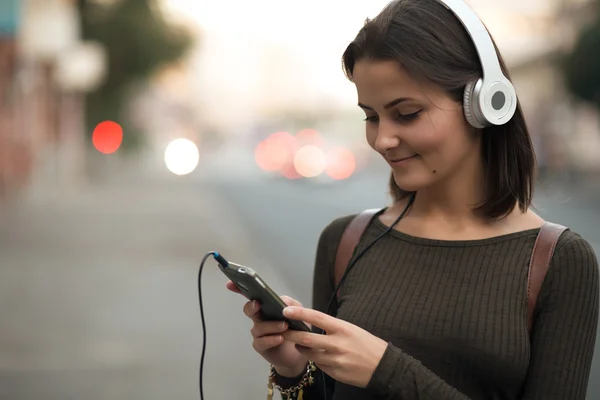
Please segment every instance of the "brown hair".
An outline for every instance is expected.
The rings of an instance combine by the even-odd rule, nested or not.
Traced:
[[[395,60],[416,80],[432,83],[443,89],[458,102],[462,104],[464,89],[468,82],[481,77],[482,71],[476,49],[466,30],[454,14],[436,0],[395,0],[389,4],[372,20],[367,20],[352,43],[346,49],[342,57],[343,69],[351,82],[355,63],[361,60],[384,61]],[[535,179],[536,161],[532,143],[520,104],[518,104],[514,117],[505,125],[487,127],[482,130],[481,148],[486,176],[486,195],[484,201],[476,207],[474,211],[493,219],[504,218],[518,205],[521,211],[525,212],[531,204]],[[398,187],[392,175],[390,181],[390,191],[396,203],[411,194]],[[504,62],[496,48],[502,69],[506,76],[510,79]]]

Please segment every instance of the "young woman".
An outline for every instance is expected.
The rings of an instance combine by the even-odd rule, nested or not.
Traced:
[[[498,78],[499,73],[508,76],[503,62],[479,20],[461,0],[396,0],[364,26],[342,56],[347,77],[356,85],[359,106],[364,110],[367,142],[390,164],[393,204],[376,215],[361,238],[355,255],[368,248],[348,273],[331,310],[327,310],[330,299],[334,298],[334,261],[341,236],[353,216],[336,219],[324,229],[319,239],[314,274],[313,309],[303,308],[295,300],[287,298],[286,316],[313,325],[313,333],[288,330],[285,323],[260,321],[260,305],[249,301],[243,310],[253,321],[253,347],[272,365],[272,381],[285,398],[312,400],[338,399],[467,400],[581,400],[585,399],[598,322],[598,264],[590,244],[576,233],[568,230],[560,236],[537,302],[534,327],[528,332],[526,313],[529,262],[536,237],[544,221],[530,209],[534,185],[535,157],[525,120],[509,82]],[[228,281],[228,289],[237,291]]]

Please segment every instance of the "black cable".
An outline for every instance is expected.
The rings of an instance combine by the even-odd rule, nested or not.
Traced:
[[[382,238],[386,235],[396,226],[409,210],[414,201],[415,195],[413,194],[409,199],[409,200],[403,211],[397,219],[382,233],[360,252],[354,259],[350,261],[346,269],[329,300],[326,313],[329,314],[333,301],[336,297],[339,290],[346,277],[350,271],[356,264],[359,259],[375,244]],[[377,217],[383,210],[373,216],[373,218],[377,218]]]
[[[388,228],[369,244],[359,253],[358,253],[354,259],[350,261],[346,269],[329,300],[326,313],[330,315],[331,307],[343,282],[350,271],[356,264],[359,259],[375,244],[392,230],[396,226],[409,210],[413,203],[415,198],[415,193],[410,198],[402,213],[400,215]],[[324,384],[325,399],[327,399],[327,387],[325,378],[325,374],[321,369],[321,372]],[[383,210],[373,216],[373,218],[377,218]],[[325,334],[324,330],[321,328],[321,334]]]
[[[203,393],[203,369],[206,346],[207,341],[206,338],[206,328],[203,307],[202,299],[201,282],[201,275],[205,264],[209,257],[213,256],[212,257],[219,262],[222,266],[227,267],[229,263],[217,252],[213,251],[206,254],[205,255],[202,260],[199,267],[198,281],[199,303],[202,326],[203,334],[203,343],[202,347],[199,371],[199,381],[200,399],[204,400]]]

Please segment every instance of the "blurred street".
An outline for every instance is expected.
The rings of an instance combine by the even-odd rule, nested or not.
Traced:
[[[367,17],[374,18],[389,0],[358,2],[309,0],[292,5],[267,1],[196,2],[188,0],[0,0],[0,363],[0,400],[186,400],[199,398],[198,373],[202,341],[197,282],[200,259],[209,251],[218,250],[229,260],[255,268],[277,293],[291,295],[310,307],[314,257],[320,231],[335,218],[388,204],[387,185],[389,169],[367,145],[355,88],[340,68],[340,57]],[[545,180],[537,189],[536,208],[543,217],[568,226],[588,240],[600,256],[600,116],[596,94],[600,89],[595,48],[585,47],[599,42],[580,33],[600,33],[600,17],[593,20],[598,0],[507,2],[468,0],[491,31],[509,69],[523,109]],[[251,349],[250,322],[241,312],[245,299],[224,289],[225,277],[210,259],[201,278],[209,347],[205,359],[205,400],[264,399],[269,365]],[[589,399],[600,399],[600,359],[597,355],[590,380]]]
[[[375,167],[344,183],[332,184],[268,179],[248,171],[242,176],[212,169],[185,177],[154,180],[111,179],[101,185],[61,190],[43,190],[2,211],[0,219],[0,312],[3,322],[0,332],[0,399],[91,399],[199,399],[197,375],[202,336],[197,294],[198,264],[204,253],[217,249],[229,259],[255,268],[277,292],[293,296],[309,306],[314,253],[319,232],[331,219],[366,208],[386,205],[385,191],[387,174]],[[249,322],[240,311],[244,300],[224,290],[225,278],[210,260],[203,275],[203,295],[207,324],[208,351],[205,363],[205,399],[265,398],[267,365],[250,347]],[[565,194],[555,188],[537,198],[542,215],[568,225],[593,243],[600,255],[600,216],[588,192],[583,196],[573,190],[567,202]],[[588,398],[600,398],[600,365],[596,359]]]
[[[133,184],[120,182],[92,188],[46,193],[2,211],[0,227],[0,314],[3,322],[0,331],[0,399],[58,399],[198,399],[198,369],[202,335],[197,294],[198,265],[204,253],[217,249],[230,258],[260,266],[261,274],[279,291],[291,293],[281,279],[248,245],[248,234],[211,190],[203,185],[158,183]],[[206,399],[263,398],[266,389],[267,367],[250,347],[249,322],[241,312],[244,300],[224,289],[225,277],[208,261],[203,277],[204,300],[208,333],[208,349],[205,364]],[[237,385],[228,385],[234,375]]]

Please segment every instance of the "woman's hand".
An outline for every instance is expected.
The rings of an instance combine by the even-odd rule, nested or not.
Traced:
[[[300,375],[305,370],[308,363],[308,358],[299,352],[294,343],[284,340],[283,334],[289,329],[287,323],[278,321],[262,321],[260,317],[260,303],[256,301],[248,301],[243,308],[244,314],[250,318],[254,323],[251,329],[251,334],[253,338],[252,344],[254,349],[266,360],[273,365],[278,373],[283,376],[290,377],[294,377]],[[299,302],[287,296],[282,296],[282,300],[289,306],[302,306]],[[226,286],[230,291],[242,294],[232,281],[227,281]]]
[[[326,331],[326,335],[289,330],[282,334],[286,341],[292,342],[304,347],[299,347],[299,351],[314,362],[322,370],[333,378],[347,384],[359,387],[366,387],[369,382],[387,347],[387,342],[371,334],[362,328],[318,311],[297,306],[292,306],[284,308],[284,315],[288,318],[303,321]]]

